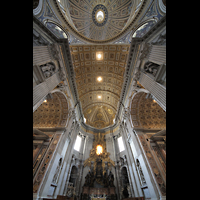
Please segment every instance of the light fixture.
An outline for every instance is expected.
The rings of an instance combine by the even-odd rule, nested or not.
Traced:
[[[99,155],[103,152],[103,149],[101,145],[97,145],[96,150],[96,154]]]
[[[96,60],[103,60],[103,52],[96,52]]]
[[[100,82],[102,79],[102,77],[98,77],[97,80]]]
[[[46,98],[43,102],[47,102]]]
[[[156,100],[154,98],[153,101],[154,102],[156,103]]]
[[[98,95],[98,99],[101,99],[101,97],[102,96]]]

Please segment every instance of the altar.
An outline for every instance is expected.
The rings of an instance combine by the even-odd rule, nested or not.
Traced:
[[[110,153],[106,151],[106,145],[104,135],[98,134],[99,135],[95,135],[95,139],[93,143],[93,147],[90,151],[90,157],[84,161],[84,167],[88,166],[90,168],[85,177],[85,182],[82,188],[81,200],[115,200],[117,199],[115,190],[114,181],[114,175],[112,171],[112,167],[115,167],[115,163],[109,157]]]

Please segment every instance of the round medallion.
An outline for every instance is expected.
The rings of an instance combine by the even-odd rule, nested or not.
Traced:
[[[95,24],[95,25],[100,26],[102,26],[107,22],[108,16],[107,8],[103,5],[99,4],[100,5],[95,6],[92,13],[92,17],[93,21]]]

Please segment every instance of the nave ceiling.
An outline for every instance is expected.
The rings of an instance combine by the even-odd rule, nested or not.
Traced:
[[[123,78],[129,51],[130,45],[70,45],[71,56],[74,69],[77,88],[84,116],[86,119],[86,124],[87,124],[93,127],[101,129],[113,124],[113,120],[117,111],[119,101],[122,87],[123,83]],[[97,58],[100,54],[101,58]]]

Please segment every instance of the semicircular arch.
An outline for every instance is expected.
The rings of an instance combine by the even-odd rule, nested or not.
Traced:
[[[157,20],[154,18],[150,18],[152,19],[148,19],[142,22],[136,27],[135,26],[135,30],[133,30],[132,34],[132,38],[137,37],[142,37],[148,32],[150,28],[156,24]]]
[[[146,93],[144,92],[140,92],[135,95],[134,96],[131,102],[130,108],[131,110],[131,120],[132,124],[135,128],[152,129],[161,129],[166,128],[166,113],[159,105],[156,101],[150,98],[146,98]]]
[[[68,32],[66,32],[62,26],[58,23],[57,22],[50,19],[45,19],[43,22],[45,26],[49,29],[50,29],[51,33],[52,31],[55,36],[56,34],[56,37],[61,38],[68,38],[68,40],[70,40]]]
[[[52,96],[52,98],[48,98],[48,100],[43,102],[36,110],[33,114],[33,127],[36,128],[43,128],[50,127],[48,128],[59,127],[65,127],[67,123],[68,115],[68,109],[69,111],[68,102],[66,96],[64,93],[58,90],[51,92]]]

